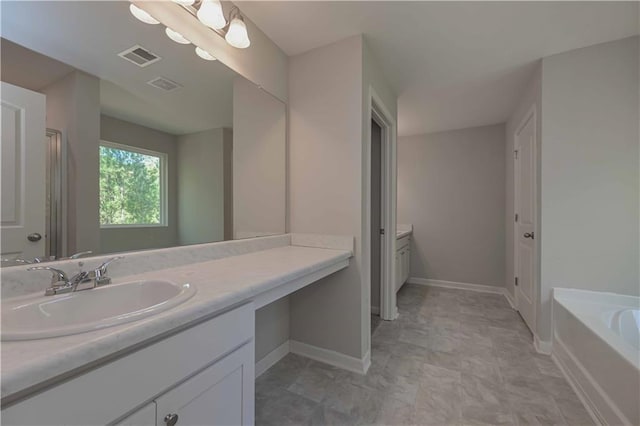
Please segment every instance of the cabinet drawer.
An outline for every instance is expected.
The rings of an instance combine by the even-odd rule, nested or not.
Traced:
[[[156,424],[156,406],[155,402],[151,402],[132,414],[127,417],[123,420],[117,423],[116,426],[151,426]]]

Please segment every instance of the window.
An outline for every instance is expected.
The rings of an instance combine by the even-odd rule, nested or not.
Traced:
[[[166,226],[166,154],[136,148],[102,141],[100,148],[100,222],[102,227],[143,226]]]

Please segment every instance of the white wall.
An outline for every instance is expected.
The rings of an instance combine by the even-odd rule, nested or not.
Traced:
[[[441,280],[504,287],[505,261],[505,164],[504,160],[505,142],[505,128],[503,124],[492,125],[400,138],[398,144],[398,223],[410,223],[414,226],[411,257],[411,277]]]
[[[365,58],[362,36],[355,36],[290,58],[289,79],[289,97],[290,219],[292,232],[351,235],[356,237],[355,255],[349,267],[302,290],[291,296],[291,339],[361,359],[369,348],[369,333],[370,281],[363,277],[362,235],[363,231],[362,165],[366,126],[370,126],[363,108],[368,101],[363,89],[371,84],[382,94],[392,93],[374,66],[374,62]],[[391,96],[388,107],[395,115],[395,96]]]
[[[639,264],[640,260],[639,237],[639,121],[639,36],[554,55],[543,59],[542,72],[541,229],[541,314],[538,321],[538,332],[542,340],[550,340],[550,297],[552,287],[569,287],[636,295],[640,293]]]
[[[67,247],[69,254],[76,252],[90,250],[96,253],[100,250],[99,215],[99,151],[100,125],[99,80],[95,77],[79,71],[74,71],[41,91],[47,96],[47,127],[61,131],[66,139],[68,152],[67,157],[67,234],[68,238]]]
[[[177,164],[176,137],[170,134],[129,122],[104,115],[101,115],[100,133],[102,141],[107,141],[167,154],[168,168],[167,190],[168,200],[168,226],[146,227],[100,228],[100,253],[106,253],[167,247],[178,245],[177,236]]]
[[[225,186],[225,166],[230,168],[230,164],[225,164],[225,153],[231,151],[232,139],[232,130],[220,128],[177,137],[177,179],[178,185],[177,198],[178,220],[178,241],[180,245],[220,241],[224,240],[225,234],[225,220],[231,222],[232,217],[225,217],[225,189],[229,190],[229,186]]]
[[[237,77],[234,82],[233,129],[233,214],[234,238],[245,238],[255,236],[285,233],[286,200],[286,105],[242,77]]]

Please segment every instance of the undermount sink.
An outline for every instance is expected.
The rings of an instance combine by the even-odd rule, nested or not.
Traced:
[[[33,295],[13,298],[2,302],[1,329],[1,341],[9,341],[41,339],[83,333],[138,320],[170,309],[186,301],[197,292],[192,284],[179,284],[162,280],[142,280],[104,286],[62,295],[52,296]]]

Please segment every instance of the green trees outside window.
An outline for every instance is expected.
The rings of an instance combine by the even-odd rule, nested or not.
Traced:
[[[162,225],[162,182],[163,164],[164,159],[161,154],[156,155],[108,146],[100,145],[100,217],[101,225]]]

